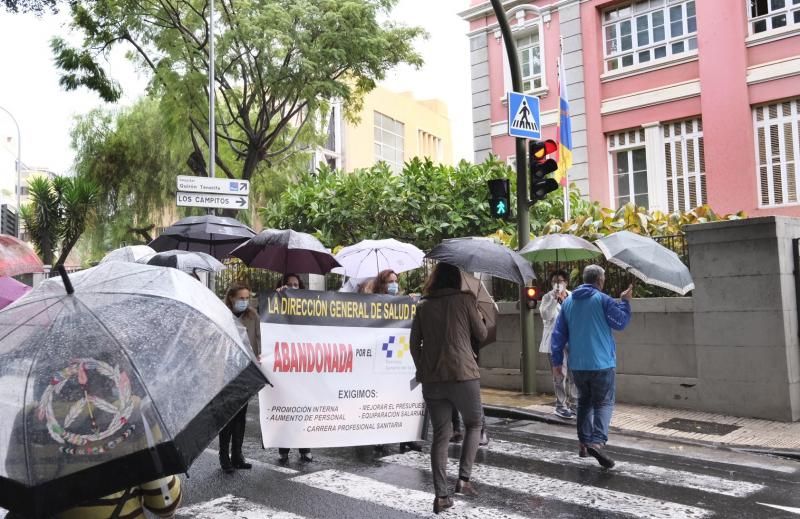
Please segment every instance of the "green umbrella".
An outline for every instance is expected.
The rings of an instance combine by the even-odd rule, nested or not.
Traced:
[[[528,244],[518,253],[533,263],[542,262],[565,262],[587,260],[598,256],[602,253],[594,244],[582,238],[567,234],[550,234],[537,237]]]

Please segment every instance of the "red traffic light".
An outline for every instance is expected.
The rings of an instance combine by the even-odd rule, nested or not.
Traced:
[[[545,140],[535,140],[529,141],[529,157],[531,162],[537,162],[543,160],[548,155],[556,152],[558,148],[557,143],[551,139]]]
[[[538,289],[533,286],[529,286],[524,288],[525,299],[526,305],[528,309],[536,309],[538,302]]]

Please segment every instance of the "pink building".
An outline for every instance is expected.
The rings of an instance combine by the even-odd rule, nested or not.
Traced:
[[[558,109],[557,61],[562,43],[572,118],[574,166],[568,178],[593,199],[614,208],[629,201],[663,211],[686,210],[708,202],[717,212],[745,211],[750,215],[774,214],[800,216],[800,11],[800,0],[505,0],[504,5],[517,44],[526,92],[540,97],[544,137],[555,138]],[[459,15],[470,23],[475,161],[481,161],[491,152],[513,163],[514,140],[507,136],[506,91],[512,88],[501,34],[488,1],[471,0],[471,6]]]

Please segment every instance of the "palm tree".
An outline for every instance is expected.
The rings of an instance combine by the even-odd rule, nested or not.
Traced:
[[[85,229],[86,225],[94,215],[94,206],[98,196],[98,187],[87,178],[80,176],[71,178],[67,177],[57,177],[51,180],[44,177],[35,177],[29,181],[30,203],[21,208],[20,215],[37,252],[45,264],[51,264],[54,268],[64,263],[68,255]],[[60,251],[57,261],[53,262],[57,250]]]

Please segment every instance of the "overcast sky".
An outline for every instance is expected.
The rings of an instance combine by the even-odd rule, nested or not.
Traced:
[[[3,11],[0,18],[0,106],[11,112],[19,123],[22,140],[22,159],[27,166],[47,168],[63,174],[70,168],[74,155],[70,147],[69,132],[75,115],[83,114],[95,107],[106,106],[95,94],[85,90],[66,92],[60,88],[49,45],[50,38],[55,35],[68,36],[64,15],[39,17],[27,15],[10,15]],[[410,90],[420,99],[437,97],[445,100],[449,106],[454,142],[454,155],[457,160],[461,158],[472,159],[471,114],[467,24],[455,14],[468,6],[468,0],[400,0],[392,15],[395,20],[406,25],[419,25],[426,29],[430,38],[418,44],[426,65],[420,71],[404,66],[393,72],[383,85],[394,90]],[[120,105],[128,105],[143,93],[145,81],[124,58],[121,51],[109,59],[110,74],[122,83],[125,93]],[[0,110],[0,163],[8,164],[16,154],[16,129],[7,115]]]

